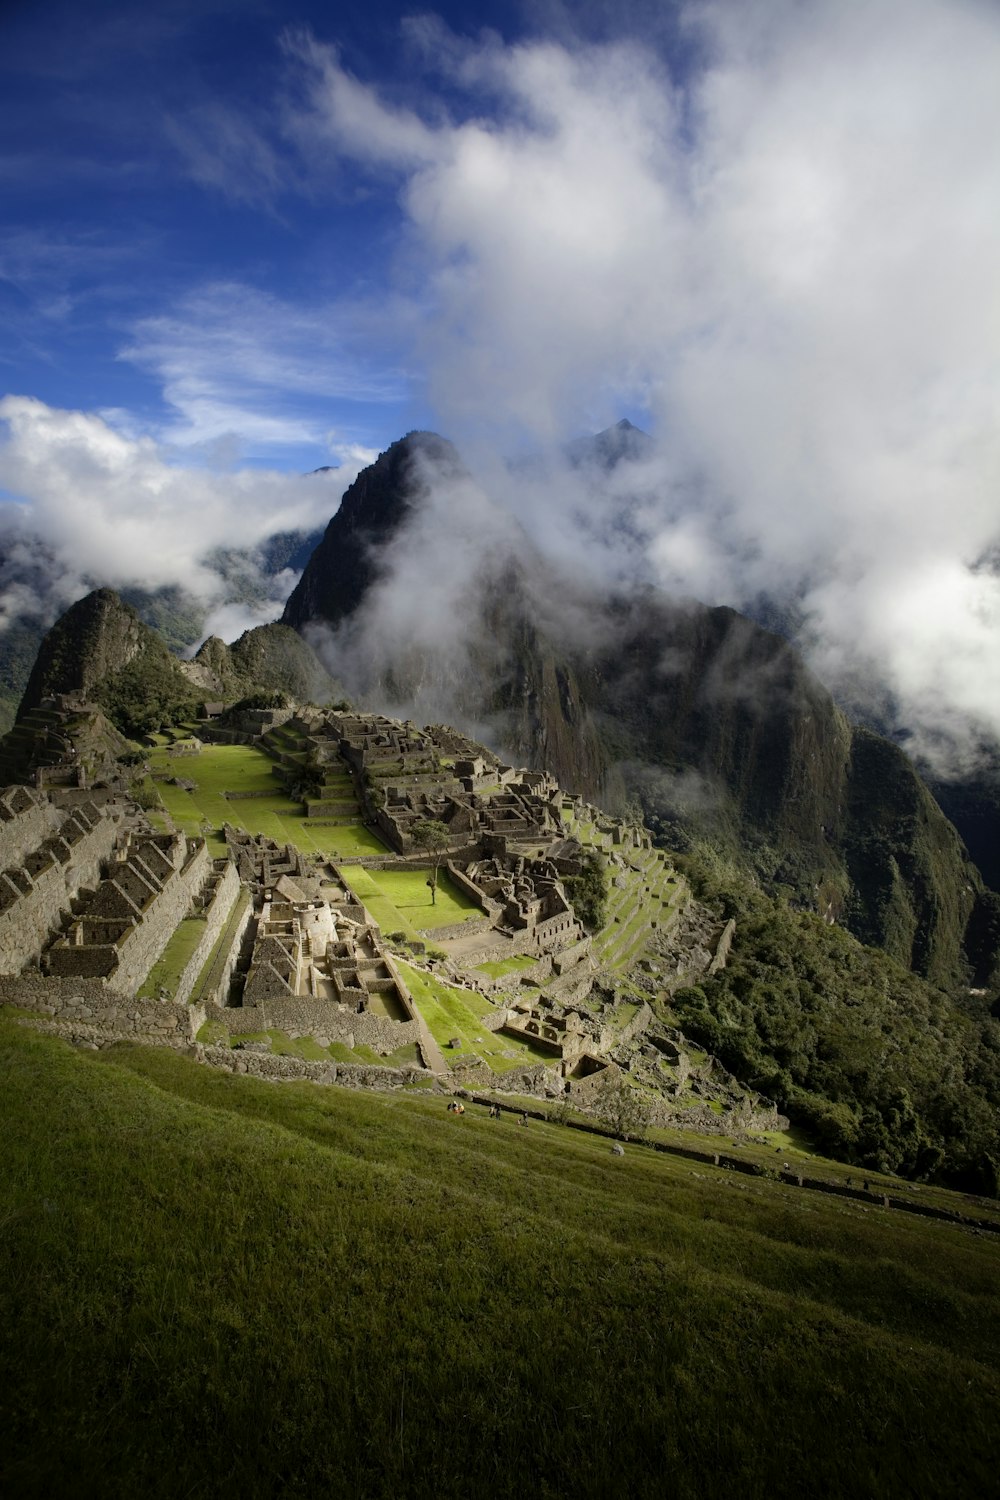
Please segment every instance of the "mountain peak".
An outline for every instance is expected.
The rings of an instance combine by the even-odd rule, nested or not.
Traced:
[[[378,549],[390,540],[409,513],[425,499],[431,489],[423,466],[432,467],[436,478],[457,479],[467,472],[457,451],[450,442],[434,432],[414,430],[392,444],[350,486],[285,606],[282,622],[296,629],[318,616],[333,623],[353,612],[376,577]]]
[[[626,417],[618,422],[592,436],[579,439],[567,446],[566,453],[571,463],[576,467],[591,465],[607,470],[614,468],[621,461],[637,461],[646,457],[654,445],[651,436],[630,422]]]

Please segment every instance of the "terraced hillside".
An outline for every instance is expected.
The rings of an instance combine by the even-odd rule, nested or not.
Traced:
[[[656,947],[656,940],[673,930],[692,896],[686,879],[674,868],[664,851],[645,845],[624,846],[617,842],[606,820],[592,816],[593,809],[579,809],[575,804],[565,803],[562,817],[568,833],[580,840],[585,847],[597,849],[608,863],[609,884],[604,925],[594,936],[593,953],[601,966],[617,974],[624,974]]]
[[[341,818],[320,819],[304,816],[303,802],[292,798],[285,789],[286,777],[288,759],[300,754],[290,736],[279,742],[284,761],[252,745],[204,745],[200,750],[184,752],[183,742],[160,746],[147,752],[154,792],[177,826],[189,833],[204,832],[214,847],[224,853],[225,845],[221,831],[225,822],[254,834],[264,834],[279,843],[293,843],[307,854],[338,858],[386,853],[384,845],[361,821],[356,798],[343,796]]]

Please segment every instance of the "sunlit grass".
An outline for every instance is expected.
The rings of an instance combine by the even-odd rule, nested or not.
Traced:
[[[997,1244],[939,1225],[833,1200],[631,1147],[617,1160],[605,1140],[534,1120],[524,1130],[473,1105],[456,1121],[438,1096],[261,1083],[204,1069],[166,1049],[86,1054],[7,1025],[0,1027],[0,1299],[5,1491],[10,1494],[142,1497],[268,1495],[645,1497],[987,1495],[995,1488],[1000,1367]]]

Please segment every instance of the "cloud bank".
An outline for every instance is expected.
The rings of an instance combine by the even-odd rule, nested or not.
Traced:
[[[1000,728],[1000,582],[993,564],[1000,530],[1000,294],[995,251],[1000,205],[1000,12],[980,0],[873,0],[869,3],[709,0],[681,11],[691,48],[683,77],[637,43],[464,41],[423,19],[407,33],[428,79],[423,103],[389,97],[348,74],[335,52],[306,37],[294,41],[308,97],[298,127],[314,148],[395,183],[406,222],[400,281],[420,281],[425,310],[416,335],[432,407],[465,452],[553,441],[584,425],[605,426],[627,405],[647,411],[659,450],[632,485],[629,526],[603,525],[603,563],[612,575],[640,567],[670,590],[736,606],[765,595],[794,610],[814,664],[833,686],[875,675],[916,729]],[[549,537],[584,522],[601,533],[599,504],[568,482],[551,485],[544,505],[520,501],[520,511]]]
[[[0,574],[0,623],[25,613],[50,619],[96,583],[153,590],[178,587],[209,611],[218,611],[210,627],[233,632],[276,615],[295,578],[285,573],[271,580],[253,561],[253,550],[275,533],[313,530],[327,523],[342,493],[371,455],[363,454],[340,470],[305,477],[255,470],[226,473],[171,464],[163,448],[149,437],[130,435],[95,414],[58,410],[32,398],[7,396],[0,403],[0,488],[12,498],[0,510],[0,542],[6,573],[18,580],[5,589]],[[227,549],[247,550],[242,583],[260,595],[258,609],[225,613],[232,582],[222,563]]]

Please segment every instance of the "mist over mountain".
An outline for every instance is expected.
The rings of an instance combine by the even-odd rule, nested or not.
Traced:
[[[210,549],[201,560],[211,582],[208,591],[191,589],[191,574],[178,569],[178,581],[151,588],[134,581],[121,584],[117,592],[146,624],[157,630],[172,652],[187,654],[211,633],[231,640],[252,627],[273,620],[321,535],[318,531],[293,530],[276,532],[254,545],[242,545],[237,528],[227,546]],[[113,581],[104,571],[82,572],[49,543],[27,530],[21,516],[0,513],[0,733],[10,726],[47,628],[76,600]]]
[[[648,819],[675,847],[706,838],[745,862],[763,880],[846,925],[925,975],[951,985],[963,974],[986,980],[994,971],[993,898],[956,834],[900,749],[850,722],[789,642],[731,609],[670,597],[638,575],[628,588],[607,586],[598,569],[575,565],[587,538],[578,531],[546,536],[547,556],[512,510],[493,500],[449,444],[432,434],[415,433],[395,444],[351,486],[288,601],[283,619],[311,640],[329,670],[358,701],[420,721],[454,721],[510,756],[550,770],[565,784],[615,809],[637,797]],[[622,477],[614,447],[624,433],[618,427],[575,449],[570,465]],[[542,481],[520,465],[518,511]],[[638,523],[618,555],[638,547]],[[617,514],[605,491],[605,517]]]

